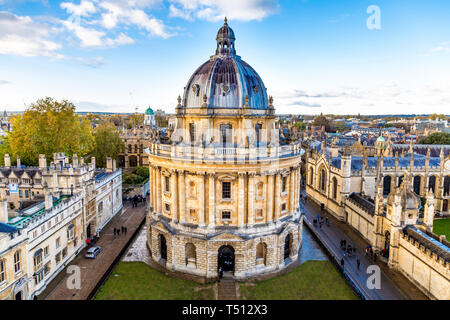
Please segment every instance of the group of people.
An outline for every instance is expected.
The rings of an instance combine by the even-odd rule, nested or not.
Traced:
[[[368,245],[365,249],[366,256],[370,257],[375,263],[377,258],[377,253],[374,251],[370,245]]]
[[[96,243],[99,238],[98,232],[97,234],[96,232],[93,236],[89,237],[86,239],[86,243],[89,247]]]
[[[319,214],[318,213],[316,219],[313,220],[314,225],[319,224],[319,228],[321,229],[322,228],[322,224],[324,223],[328,226],[330,226],[330,223],[328,218],[326,216],[325,218]]]
[[[346,240],[344,239],[340,241],[340,247],[343,251],[344,252],[344,256],[349,256],[349,257],[353,256],[354,253],[355,255],[356,249],[356,248],[351,246],[351,244],[347,244]]]
[[[126,234],[127,232],[127,227],[121,226],[120,230],[119,228],[114,228],[114,236],[119,235],[120,235],[121,231],[123,233],[121,234]]]
[[[146,198],[140,195],[135,195],[130,199],[132,202],[132,207],[137,207],[139,202],[140,203],[143,202],[144,207],[146,204]]]

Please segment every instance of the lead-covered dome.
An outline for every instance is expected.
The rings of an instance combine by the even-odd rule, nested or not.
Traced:
[[[235,38],[233,30],[229,27],[225,18],[225,23],[219,30],[216,38],[217,42],[216,54],[198,68],[190,78],[185,88],[183,102],[183,106],[187,108],[198,108],[202,107],[215,108],[230,108],[234,109],[246,107],[253,109],[268,109],[268,98],[265,86],[262,80],[255,70],[248,64],[235,54],[236,53],[234,45]]]

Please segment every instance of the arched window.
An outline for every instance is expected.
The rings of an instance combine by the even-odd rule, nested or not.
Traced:
[[[337,199],[337,190],[338,184],[337,186],[337,181],[336,177],[333,177],[333,199]]]
[[[429,191],[431,189],[433,193],[435,193],[436,177],[433,175],[429,177],[429,182],[428,187]]]
[[[196,267],[196,249],[195,245],[191,243],[187,243],[185,247],[186,265],[189,266]]]
[[[443,201],[443,205],[442,210],[443,212],[447,212],[448,210],[448,199],[444,199]]]
[[[383,178],[383,195],[385,196],[389,194],[390,194],[391,186],[391,176],[388,175]]]
[[[262,198],[264,194],[264,184],[263,182],[259,182],[258,184],[257,182],[257,196],[258,198]]]
[[[221,124],[220,127],[221,143],[224,145],[228,145],[232,143],[232,125],[230,124]]]
[[[310,185],[313,186],[313,181],[314,177],[313,179],[314,174],[314,170],[311,166],[310,171]]]
[[[160,255],[161,259],[166,260],[167,260],[167,247],[166,240],[164,236],[165,235],[160,234],[159,237],[160,251]]]
[[[324,191],[325,191],[326,183],[326,174],[325,169],[322,169],[321,172],[321,190]]]
[[[260,143],[261,138],[261,134],[262,124],[259,124],[259,123],[255,125],[255,134],[256,144],[258,148]]]
[[[400,186],[403,181],[404,176],[402,174],[398,179],[398,187],[400,187]]]
[[[189,186],[189,197],[191,198],[195,198],[197,197],[196,184],[192,181],[190,181]]]
[[[282,193],[286,192],[287,178],[285,175],[283,178],[282,176]]]
[[[5,261],[4,259],[0,259],[0,283],[1,283],[6,280],[6,268]]]
[[[414,192],[418,195],[420,195],[421,176],[418,175],[414,177],[413,184],[413,188]]]
[[[266,258],[267,250],[267,246],[265,243],[261,242],[256,246],[256,265],[266,265]]]
[[[448,196],[449,195],[450,183],[450,176],[445,176],[444,181],[444,196]]]
[[[195,125],[194,123],[190,123],[189,126],[190,141],[192,145],[195,141]]]
[[[284,246],[284,259],[288,259],[290,257],[291,253],[291,249],[292,239],[291,234],[288,234],[285,239]]]

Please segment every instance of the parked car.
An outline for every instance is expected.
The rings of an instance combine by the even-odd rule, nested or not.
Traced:
[[[95,259],[97,255],[101,252],[101,247],[96,246],[88,249],[86,253],[85,258]]]

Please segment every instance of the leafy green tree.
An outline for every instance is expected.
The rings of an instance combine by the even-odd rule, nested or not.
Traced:
[[[294,127],[298,128],[298,131],[302,131],[306,130],[306,125],[305,123],[301,121],[298,121],[294,123],[293,126]]]
[[[21,159],[21,162],[26,165],[37,165],[39,154],[45,154],[47,158],[52,158],[54,152],[63,152],[70,157],[75,153],[83,157],[92,151],[94,144],[94,140],[91,126],[89,120],[81,118],[75,113],[75,106],[66,100],[58,101],[48,97],[46,98],[37,100],[37,102],[30,105],[23,114],[16,115],[10,120],[13,127],[13,131],[7,133],[7,135],[2,141],[3,145],[0,150],[2,160],[5,153],[9,153],[14,164],[18,155]]]
[[[116,159],[121,151],[125,148],[124,142],[121,138],[119,133],[113,123],[109,122],[102,122],[96,129],[94,133],[94,148],[92,154],[96,159],[96,164],[100,167],[106,167],[106,158],[109,157]]]
[[[450,135],[449,133],[441,132],[437,132],[431,134],[426,137],[419,139],[418,144],[443,144],[447,145],[450,144]]]

